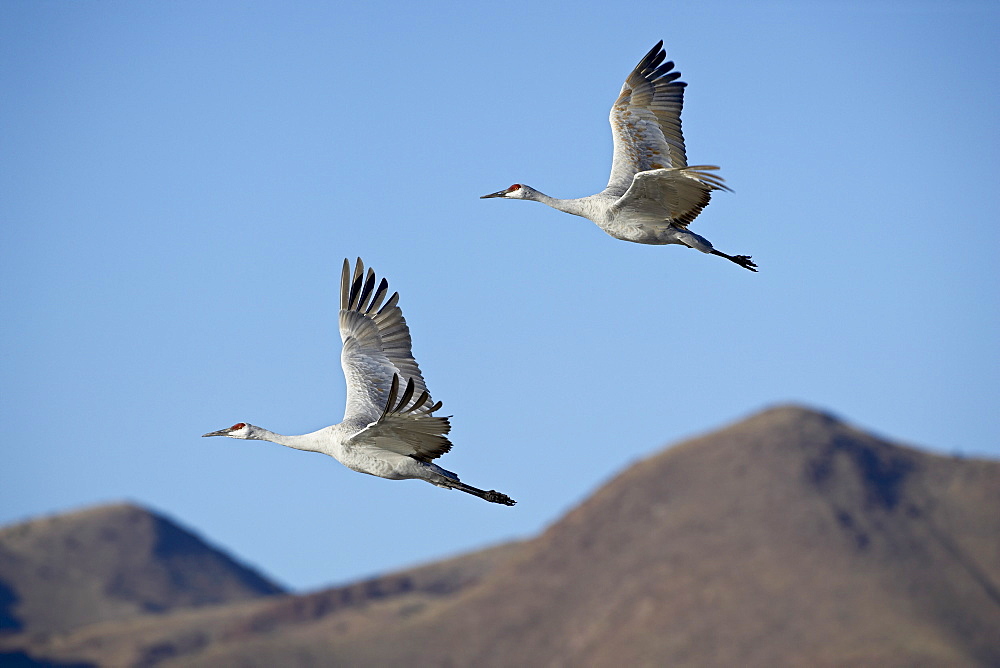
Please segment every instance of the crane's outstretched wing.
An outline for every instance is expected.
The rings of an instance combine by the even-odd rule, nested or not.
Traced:
[[[620,196],[632,185],[634,173],[653,169],[686,167],[687,163],[680,119],[686,83],[677,80],[681,75],[673,69],[673,61],[664,62],[666,55],[661,39],[643,58],[627,78],[610,113],[614,144],[614,154],[611,174],[606,191]]]
[[[433,412],[441,407],[441,403],[431,404],[429,395],[425,389],[414,399],[415,383],[413,378],[409,378],[401,397],[399,393],[399,374],[393,374],[389,392],[385,402],[385,406],[379,418],[351,437],[351,441],[373,441],[376,446],[384,450],[395,452],[428,463],[449,451],[452,445],[446,435],[451,430],[449,418],[433,416]]]
[[[362,261],[359,257],[352,275],[349,262],[345,259],[342,273],[339,324],[343,343],[342,364],[347,383],[347,404],[344,418],[362,418],[369,422],[377,420],[382,415],[394,376],[411,381],[419,396],[427,390],[418,365],[412,356],[409,330],[398,306],[398,293],[394,293],[386,300],[388,284],[384,277],[376,288],[374,271],[369,268],[366,275]]]
[[[712,190],[730,190],[724,183],[722,178],[711,172],[719,167],[702,165],[673,169],[656,169],[635,173],[626,192],[613,206],[612,210],[627,215],[631,220],[643,221],[649,224],[673,225],[684,227],[694,220],[709,202]]]

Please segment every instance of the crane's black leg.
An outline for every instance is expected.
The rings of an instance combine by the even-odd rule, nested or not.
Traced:
[[[751,260],[751,256],[739,255],[731,256],[714,249],[711,249],[711,254],[723,257],[753,272],[757,272],[757,265]]]
[[[448,480],[446,484],[453,488],[476,496],[490,502],[510,506],[516,505],[516,502],[506,495],[494,490],[485,491],[471,486],[456,480]]]

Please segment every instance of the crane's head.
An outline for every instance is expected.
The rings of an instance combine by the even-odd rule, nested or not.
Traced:
[[[230,427],[201,435],[204,437],[219,436],[224,436],[241,439],[253,439],[252,433],[256,427],[247,423],[240,422]]]
[[[483,196],[479,199],[493,198],[524,199],[532,199],[532,195],[536,192],[531,187],[523,184],[513,184],[508,188],[489,194]]]

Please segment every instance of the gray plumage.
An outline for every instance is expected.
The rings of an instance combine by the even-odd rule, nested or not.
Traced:
[[[383,278],[377,285],[374,270],[366,270],[359,257],[352,273],[349,262],[345,260],[342,271],[339,322],[343,346],[341,361],[347,383],[347,398],[344,421],[305,435],[283,435],[243,422],[203,435],[270,441],[294,448],[330,455],[352,470],[389,479],[421,479],[441,487],[460,490],[494,503],[514,505],[514,501],[502,493],[482,490],[461,482],[456,474],[434,464],[433,460],[448,452],[453,447],[447,436],[451,428],[449,418],[433,415],[443,404],[433,402],[418,365],[412,355],[410,332],[398,304],[398,292],[386,298],[389,283]]]
[[[506,189],[482,196],[486,198],[522,199],[541,202],[558,210],[587,218],[615,238],[643,244],[679,244],[725,258],[751,271],[757,270],[750,256],[725,254],[715,249],[707,239],[688,230],[688,226],[708,204],[714,190],[729,190],[713,165],[688,165],[680,118],[686,84],[680,80],[672,61],[664,62],[666,57],[661,41],[648,52],[628,76],[609,114],[614,146],[611,174],[604,190],[588,197],[569,199],[553,198],[523,184],[515,184]]]

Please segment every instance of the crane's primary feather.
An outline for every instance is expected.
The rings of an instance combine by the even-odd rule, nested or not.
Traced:
[[[416,392],[425,392],[426,386],[418,365],[412,356],[410,333],[398,304],[398,293],[394,293],[385,301],[389,283],[383,278],[375,289],[375,274],[370,268],[365,276],[363,263],[359,258],[352,276],[349,262],[345,260],[342,274],[341,307],[339,318],[341,338],[343,342],[342,363],[348,386],[347,408],[345,418],[362,417],[370,422],[376,420],[382,412],[394,374],[413,382]]]
[[[347,405],[344,421],[361,418],[369,424],[350,440],[373,440],[378,447],[428,462],[450,450],[452,443],[444,436],[451,430],[448,418],[431,416],[442,404],[432,402],[419,368],[412,355],[410,333],[398,304],[398,293],[394,293],[385,301],[389,283],[383,278],[377,285],[374,270],[365,271],[359,258],[352,273],[347,259],[342,270],[340,326],[343,343],[342,364],[347,382]],[[405,379],[406,384],[401,396],[399,392],[400,379]]]
[[[628,189],[636,172],[665,168],[681,168],[687,165],[684,139],[681,128],[681,114],[686,83],[679,81],[680,73],[673,70],[673,61],[663,62],[666,56],[661,39],[643,58],[628,76],[610,113],[610,121],[614,142],[614,154],[611,174],[607,188],[610,194],[621,195]]]

